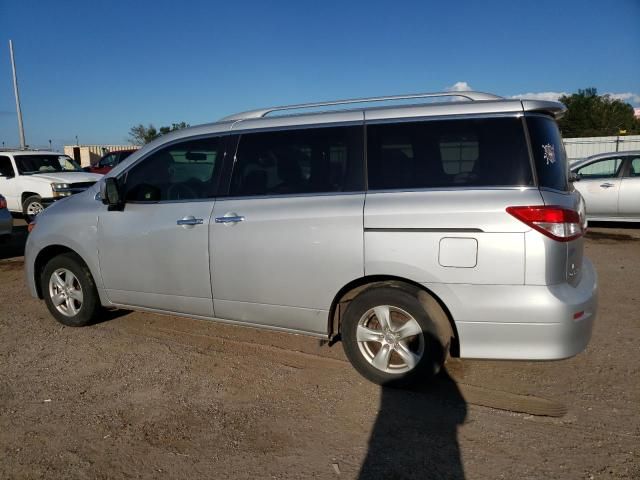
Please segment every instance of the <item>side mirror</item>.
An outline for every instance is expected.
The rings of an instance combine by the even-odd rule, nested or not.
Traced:
[[[582,175],[576,172],[570,172],[569,175],[569,182],[575,182],[579,181],[582,177]]]
[[[102,202],[108,206],[109,211],[116,210],[122,210],[124,206],[124,199],[122,196],[120,187],[118,181],[115,177],[109,177],[102,183],[101,190],[101,194]]]

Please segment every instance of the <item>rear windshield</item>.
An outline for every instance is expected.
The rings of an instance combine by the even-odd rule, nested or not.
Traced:
[[[531,167],[521,118],[509,117],[505,118],[494,118],[411,122],[387,124],[372,124],[367,127],[368,159],[367,157],[369,189],[407,189],[488,186],[527,186],[533,184]]]
[[[559,129],[555,120],[549,117],[537,116],[528,116],[526,120],[530,136],[532,149],[535,162],[539,186],[564,191],[568,189],[567,175],[568,177],[566,155]]]

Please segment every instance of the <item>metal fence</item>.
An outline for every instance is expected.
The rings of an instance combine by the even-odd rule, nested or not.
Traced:
[[[615,136],[595,137],[573,138],[564,138],[564,144],[569,162],[573,162],[596,154],[612,152],[636,150],[640,150],[640,135],[630,135],[628,136]]]

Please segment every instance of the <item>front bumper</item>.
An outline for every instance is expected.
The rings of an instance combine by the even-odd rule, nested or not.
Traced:
[[[571,357],[583,351],[589,343],[597,308],[597,275],[590,261],[584,258],[582,277],[576,288],[566,283],[548,286],[526,285],[513,286],[507,285],[441,285],[425,284],[426,288],[432,290],[448,307],[455,321],[459,339],[461,357],[468,358],[522,360],[555,360]],[[581,312],[580,318],[573,318]]]
[[[68,197],[54,197],[56,198],[50,197],[52,198],[41,198],[41,202],[44,208],[46,208],[48,207],[57,201]]]

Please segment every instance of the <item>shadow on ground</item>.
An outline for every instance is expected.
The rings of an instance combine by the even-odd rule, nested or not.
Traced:
[[[13,232],[10,238],[2,241],[0,244],[0,260],[23,256],[28,233],[27,229],[27,225],[15,225],[15,221],[14,223]]]
[[[615,233],[599,232],[589,231],[587,234],[587,238],[597,242],[603,242],[610,241],[606,243],[625,242],[639,242],[640,238],[625,234]]]
[[[608,222],[592,221],[588,221],[588,227],[599,228],[606,228],[627,229],[636,229],[640,228],[640,222]]]
[[[427,386],[406,390],[383,387],[381,391],[380,409],[370,437],[368,452],[360,471],[359,479],[408,479],[443,478],[455,480],[465,479],[457,436],[457,428],[464,422],[467,412],[467,405],[456,383],[444,370],[434,382]]]

